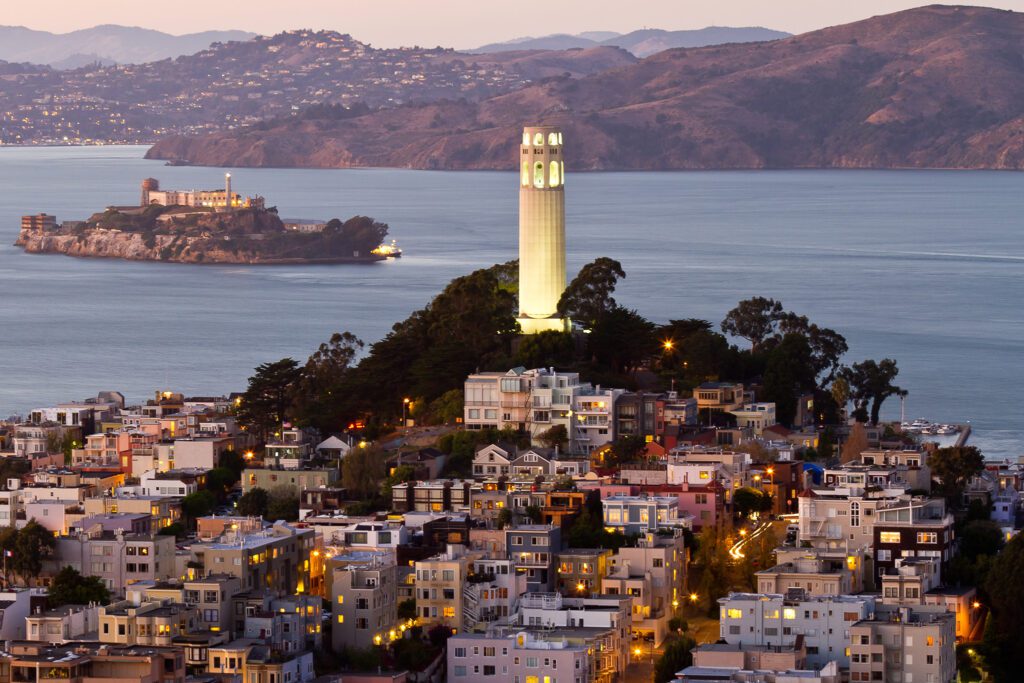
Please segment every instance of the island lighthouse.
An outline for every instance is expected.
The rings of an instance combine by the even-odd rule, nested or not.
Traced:
[[[566,266],[564,184],[565,173],[562,132],[556,127],[539,126],[524,128],[520,150],[519,250],[519,322],[524,334],[534,334],[544,331],[568,331],[569,321],[558,316],[557,304],[566,287]]]

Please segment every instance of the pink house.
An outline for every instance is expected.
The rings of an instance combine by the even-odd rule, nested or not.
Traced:
[[[678,499],[679,515],[687,514],[692,516],[695,531],[706,526],[720,526],[725,520],[724,491],[721,485],[713,480],[701,485],[695,485],[687,483],[677,484],[667,484],[637,487],[640,493],[662,496],[674,496]]]

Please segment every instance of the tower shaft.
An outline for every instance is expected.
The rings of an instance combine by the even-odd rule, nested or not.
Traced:
[[[520,325],[525,333],[534,333],[547,330],[565,330],[568,322],[558,316],[557,305],[566,285],[565,259],[564,161],[562,157],[562,134],[556,127],[528,127],[524,129],[520,153],[519,250],[519,293]]]

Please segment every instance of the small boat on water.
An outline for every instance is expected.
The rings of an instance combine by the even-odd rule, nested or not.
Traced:
[[[398,246],[396,240],[392,240],[390,244],[383,244],[372,250],[372,253],[379,256],[384,256],[390,258],[398,258],[402,256],[402,250]]]

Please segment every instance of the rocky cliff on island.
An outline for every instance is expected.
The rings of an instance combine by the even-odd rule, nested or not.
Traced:
[[[387,234],[388,226],[367,217],[357,216],[343,222],[335,218],[312,230],[289,229],[273,209],[247,208],[225,212],[187,207],[154,205],[144,208],[111,208],[84,221],[68,221],[58,225],[50,216],[25,217],[16,245],[31,253],[58,253],[72,256],[189,263],[260,264],[370,262],[386,258],[375,253]]]

